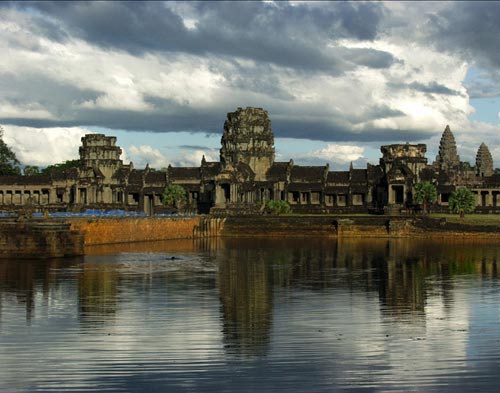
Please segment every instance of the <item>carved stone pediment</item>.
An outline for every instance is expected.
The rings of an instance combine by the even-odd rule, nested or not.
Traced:
[[[397,163],[391,168],[387,174],[387,179],[389,183],[405,183],[410,180],[414,178],[413,172],[405,165],[401,163]]]

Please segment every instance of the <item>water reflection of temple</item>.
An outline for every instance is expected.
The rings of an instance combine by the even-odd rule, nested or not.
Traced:
[[[113,317],[117,309],[118,295],[118,289],[120,278],[119,271],[113,268],[107,268],[95,263],[87,263],[83,265],[78,278],[78,313],[81,324],[88,324],[92,327],[106,323]]]
[[[452,276],[474,274],[489,278],[498,277],[498,259],[500,255],[500,248],[492,246],[485,248],[465,243],[417,241],[405,239],[368,239],[309,239],[303,240],[245,239],[243,248],[241,239],[224,239],[219,245],[219,280],[218,284],[222,306],[223,329],[226,348],[248,354],[259,354],[265,351],[271,332],[276,288],[313,291],[332,290],[342,290],[366,296],[378,296],[381,316],[396,322],[423,325],[424,323],[428,296],[439,296],[444,307],[454,304]]]
[[[223,333],[226,350],[247,354],[260,354],[265,352],[268,343],[272,320],[273,291],[272,272],[272,267],[266,257],[265,253],[254,248],[242,250],[229,248],[222,251],[218,259],[218,283],[223,321]]]
[[[130,276],[130,266],[115,255],[119,250],[103,247],[93,256],[82,259],[27,262],[15,261],[0,261],[0,319],[5,306],[20,308],[29,322],[37,307],[46,307],[48,311],[64,298],[74,300],[75,309],[82,327],[91,328],[114,321],[115,315],[129,298],[140,300],[154,293],[188,294],[201,288],[203,296],[219,296],[221,327],[226,350],[249,355],[265,353],[270,341],[276,304],[284,300],[281,296],[286,293],[333,291],[341,291],[352,296],[365,296],[378,301],[382,318],[404,323],[424,323],[430,299],[437,299],[450,313],[456,300],[456,276],[490,279],[499,277],[500,246],[478,240],[474,242],[370,239],[292,239],[219,239],[203,242],[172,243],[150,245],[153,254],[147,254],[148,247],[120,249],[144,258],[146,262],[136,264],[134,274]],[[162,263],[158,256],[185,252],[199,253],[216,268],[207,273],[191,274],[179,262],[179,271],[166,273],[155,269]]]
[[[4,299],[8,297],[15,299],[17,304],[25,307],[26,321],[30,321],[35,310],[36,299],[41,297],[44,303],[48,302],[51,295],[51,291],[57,290],[58,286],[61,282],[61,279],[57,272],[63,267],[67,266],[69,267],[79,262],[82,258],[63,259],[56,259],[44,261],[14,260],[8,260],[0,261],[0,318],[2,313]]]

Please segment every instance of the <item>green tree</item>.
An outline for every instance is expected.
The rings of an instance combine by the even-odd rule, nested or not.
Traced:
[[[459,167],[461,170],[465,170],[470,171],[468,170],[473,170],[473,167],[469,164],[471,163],[467,162],[461,161],[459,165]]]
[[[19,168],[20,163],[17,158],[15,154],[3,140],[3,129],[0,125],[0,175],[20,175],[21,173],[20,166]]]
[[[24,175],[27,176],[36,176],[41,174],[40,170],[38,166],[34,166],[26,165],[23,170]]]
[[[288,214],[291,210],[290,206],[287,201],[281,200],[268,200],[266,203],[266,208],[272,213],[278,215],[284,214]]]
[[[171,184],[166,187],[163,193],[162,197],[162,201],[165,206],[174,207],[179,209],[183,207],[183,206],[187,200],[187,194],[185,190],[181,185]]]
[[[67,169],[76,168],[80,165],[80,160],[78,159],[74,159],[76,160],[69,160],[62,162],[64,163],[59,163],[47,166],[47,167],[41,170],[41,174],[49,174],[53,172],[61,172],[67,170]]]
[[[463,218],[466,213],[470,213],[474,211],[476,204],[476,198],[474,193],[470,190],[466,188],[459,188],[450,195],[449,202],[449,207],[452,212],[460,214],[460,217]]]
[[[437,198],[437,190],[435,185],[429,182],[425,181],[426,182],[421,182],[416,184],[414,188],[414,198],[415,202],[423,205],[424,214],[428,212],[428,204],[435,202]]]

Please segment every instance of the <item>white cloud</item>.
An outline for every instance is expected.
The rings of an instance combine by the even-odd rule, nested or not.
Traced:
[[[166,167],[171,163],[159,150],[152,147],[148,145],[142,145],[138,147],[132,144],[128,149],[127,154],[128,158],[134,163],[134,167],[138,169],[144,167],[148,164],[151,168],[160,169]]]
[[[309,154],[309,156],[325,160],[331,162],[340,163],[344,163],[354,161],[363,158],[364,148],[359,146],[335,144],[329,143],[324,148],[313,151]]]
[[[86,129],[78,127],[64,128],[48,128],[44,129],[6,125],[4,127],[4,141],[15,153],[18,159],[22,164],[29,165],[45,166],[79,158],[78,151],[83,135],[93,133]]]
[[[182,152],[182,157],[175,161],[177,166],[200,166],[203,156],[205,156],[205,160],[209,162],[212,161],[219,161],[219,157],[215,155],[213,151],[209,150],[204,150],[199,149],[189,152]]]
[[[5,119],[12,118],[20,118],[39,119],[54,120],[56,117],[40,104],[35,102],[13,105],[5,100],[0,102],[0,117]]]

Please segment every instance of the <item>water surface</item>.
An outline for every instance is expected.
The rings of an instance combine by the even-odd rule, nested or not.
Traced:
[[[177,241],[90,248],[87,257],[44,261],[0,261],[0,391],[13,392],[55,391],[264,392],[401,391],[497,391],[500,381],[500,299],[498,272],[500,243],[480,242],[397,240],[333,240],[219,239],[201,242]]]

